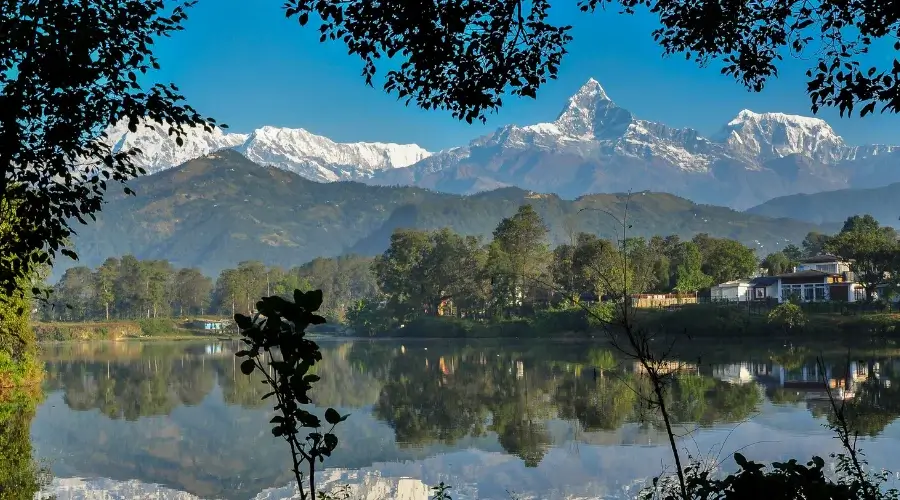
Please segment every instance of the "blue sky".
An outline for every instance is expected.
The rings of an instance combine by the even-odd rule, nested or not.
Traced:
[[[465,144],[471,139],[509,123],[522,125],[555,119],[570,95],[592,76],[600,82],[613,100],[642,118],[677,126],[689,126],[711,135],[745,107],[758,112],[775,111],[812,116],[805,88],[806,61],[786,59],[779,79],[771,80],[763,93],[750,93],[732,79],[720,75],[718,65],[702,69],[681,57],[664,58],[650,35],[656,21],[648,15],[627,16],[611,11],[583,14],[575,10],[576,0],[560,1],[554,13],[554,22],[574,24],[574,37],[557,80],[544,85],[536,100],[507,98],[499,113],[490,116],[486,125],[470,125],[454,120],[449,114],[408,107],[383,91],[367,87],[360,76],[361,64],[339,43],[319,43],[315,26],[300,27],[295,21],[284,19],[281,0],[202,0],[191,12],[184,31],[158,43],[157,51],[162,67],[158,79],[176,83],[199,111],[228,124],[233,132],[246,132],[263,125],[303,128],[340,142],[365,141],[416,143],[433,150]],[[818,114],[851,144],[878,143],[900,144],[900,117],[893,115],[871,115],[863,119],[840,118],[835,110],[822,110]],[[895,54],[886,51],[872,56],[877,61],[890,62]]]

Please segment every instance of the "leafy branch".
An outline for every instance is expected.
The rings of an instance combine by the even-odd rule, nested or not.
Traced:
[[[271,419],[273,436],[284,438],[290,446],[293,464],[292,468],[303,500],[316,498],[315,478],[316,462],[322,463],[338,446],[338,438],[333,432],[337,424],[345,420],[349,415],[340,415],[334,408],[328,408],[323,417],[330,426],[323,434],[321,419],[303,407],[312,403],[308,392],[321,377],[309,371],[323,358],[317,343],[305,337],[307,328],[312,325],[324,324],[326,319],[314,313],[322,306],[323,294],[321,290],[305,292],[294,290],[293,302],[277,296],[262,298],[256,305],[257,313],[252,317],[236,313],[235,319],[248,349],[237,352],[235,356],[247,358],[240,365],[241,372],[248,376],[258,370],[266,379],[262,381],[272,389],[262,399],[276,398],[275,411],[280,413]],[[304,486],[304,474],[308,474],[308,491]],[[302,429],[312,430],[301,439]]]

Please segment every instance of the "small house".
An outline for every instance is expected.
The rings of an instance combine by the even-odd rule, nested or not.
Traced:
[[[189,323],[187,327],[194,329],[210,331],[219,331],[224,330],[229,323],[225,321],[215,320],[197,319],[199,320],[194,320]]]
[[[803,302],[834,301],[853,302],[864,299],[865,295],[863,288],[855,282],[848,263],[833,255],[823,255],[802,260],[793,271],[775,276],[751,279],[753,300],[767,300],[771,298],[783,303],[794,296]]]
[[[710,290],[710,300],[714,302],[745,302],[751,299],[751,293],[752,287],[751,280],[733,280],[711,287]]]

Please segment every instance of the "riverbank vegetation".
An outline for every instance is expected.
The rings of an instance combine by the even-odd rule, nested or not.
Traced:
[[[323,289],[325,296],[321,311],[330,323],[349,325],[357,335],[449,337],[559,337],[588,334],[594,329],[583,307],[593,307],[596,314],[611,306],[602,302],[625,285],[631,294],[648,293],[687,297],[691,303],[698,292],[713,284],[756,275],[762,269],[772,276],[790,270],[800,258],[835,250],[854,258],[854,269],[871,292],[900,263],[897,246],[886,243],[896,235],[867,216],[851,217],[835,237],[811,232],[800,246],[791,245],[760,260],[754,251],[736,241],[699,234],[688,242],[673,236],[604,239],[591,234],[571,232],[570,242],[550,249],[545,223],[529,205],[523,205],[515,215],[499,222],[490,242],[444,230],[430,231],[399,229],[392,234],[388,249],[378,257],[348,256],[332,259],[321,258],[287,270],[248,260],[212,279],[195,269],[179,269],[163,260],[140,260],[132,256],[108,259],[98,268],[77,267],[69,269],[55,286],[51,301],[40,305],[34,317],[48,323],[88,323],[96,327],[66,327],[74,333],[58,335],[43,327],[54,338],[89,338],[114,336],[103,321],[162,321],[169,318],[224,317],[254,312],[255,296],[289,296],[292,290]],[[637,316],[691,330],[695,335],[734,334],[768,335],[781,330],[764,321],[773,304],[727,305],[708,306],[684,305],[674,312],[639,310]],[[876,312],[877,307],[835,302],[801,305],[810,321],[806,328],[791,329],[792,335],[805,330],[834,335],[857,327],[891,326],[895,317],[856,314]]]
[[[200,338],[230,335],[227,330],[206,330],[197,327],[193,321],[169,318],[151,318],[149,319],[76,322],[32,322],[31,327],[38,342],[143,339],[165,339]]]

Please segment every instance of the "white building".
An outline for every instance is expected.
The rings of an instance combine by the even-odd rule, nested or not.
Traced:
[[[710,290],[710,297],[713,302],[721,302],[725,301],[734,302],[745,302],[751,299],[751,293],[752,285],[750,280],[733,280],[728,282],[713,286]]]

